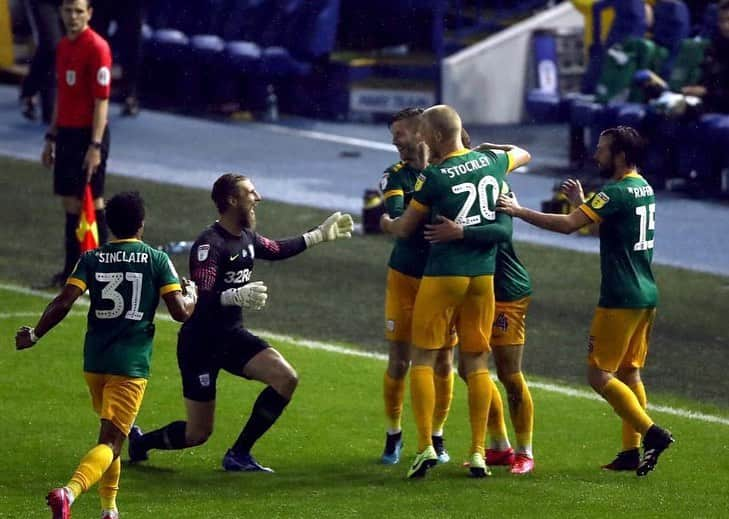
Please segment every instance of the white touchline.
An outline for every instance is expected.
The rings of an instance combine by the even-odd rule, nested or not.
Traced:
[[[398,151],[394,145],[382,142],[366,139],[354,137],[349,137],[342,135],[310,130],[301,129],[277,125],[261,123],[255,123],[260,127],[275,133],[300,137],[355,146],[382,151],[386,151],[394,153]]]
[[[375,352],[367,352],[320,341],[298,338],[263,330],[254,330],[253,333],[274,341],[279,341],[291,343],[301,347],[345,355],[386,361],[387,355]],[[729,426],[729,418],[697,412],[685,409],[648,403],[648,408],[653,411],[698,421],[721,424]],[[594,393],[557,384],[531,381],[528,386],[548,392],[584,399],[596,401],[602,401],[601,397]],[[0,289],[21,294],[46,298],[52,297],[53,293],[30,289],[13,285],[0,283]],[[0,313],[0,319],[39,316],[39,313],[19,312],[17,313]],[[171,322],[176,322],[167,314],[158,314],[156,318]],[[78,302],[85,307],[89,305],[88,299],[84,299]],[[72,316],[83,316],[87,314],[79,312],[71,312]]]

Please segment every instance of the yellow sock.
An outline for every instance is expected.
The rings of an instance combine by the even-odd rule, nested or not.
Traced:
[[[434,373],[433,368],[426,366],[418,365],[411,368],[410,375],[410,387],[412,403],[412,407],[418,433],[418,452],[422,452],[427,447],[432,445],[432,426],[435,401],[435,392]]]
[[[611,378],[603,388],[601,392],[603,396],[611,405],[615,411],[621,418],[629,423],[633,429],[643,435],[650,427],[654,423],[650,418],[642,407],[638,399],[628,386],[616,378]]]
[[[622,441],[623,451],[640,448],[641,440],[641,434],[636,431],[626,420],[623,420],[622,425]],[[636,384],[627,385],[635,395],[642,408],[646,410],[647,404],[647,397],[644,385],[640,381]]]
[[[443,429],[448,416],[453,396],[454,376],[452,371],[447,377],[434,376],[435,390],[435,403],[432,427],[434,433],[438,432],[442,435]]]
[[[467,376],[469,412],[472,434],[472,445],[471,452],[476,453],[485,454],[485,450],[484,446],[487,421],[491,399],[492,389],[492,382],[488,370],[484,369],[473,372]]]
[[[117,510],[116,498],[119,488],[119,484],[121,469],[121,465],[120,458],[117,456],[106,471],[101,477],[98,489],[101,502],[101,506],[102,510]]]
[[[503,400],[499,391],[493,379],[491,379],[492,393],[487,422],[487,428],[490,441],[490,447],[499,450],[504,450],[510,447],[504,416]]]
[[[73,494],[74,498],[85,492],[98,481],[110,466],[114,458],[112,449],[108,445],[102,444],[98,444],[88,452],[81,460],[79,465],[66,486]]]
[[[507,383],[513,391],[514,398],[509,398],[510,412],[511,419],[515,432],[517,443],[517,451],[526,453],[531,455],[534,414],[534,410],[533,401],[526,380],[521,372],[516,372],[505,377]]]
[[[385,371],[383,389],[385,409],[385,413],[388,421],[388,427],[393,431],[401,430],[401,418],[404,398],[405,384],[405,378],[399,379],[394,379]]]

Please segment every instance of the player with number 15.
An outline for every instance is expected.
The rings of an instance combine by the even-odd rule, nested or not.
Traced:
[[[560,188],[577,207],[571,214],[547,214],[521,207],[515,198],[500,196],[497,209],[541,228],[569,234],[592,222],[600,223],[601,290],[599,302],[592,322],[588,344],[588,381],[595,391],[607,400],[623,421],[622,449],[611,463],[602,467],[607,470],[635,470],[638,476],[644,476],[654,468],[661,453],[674,441],[670,432],[656,425],[646,412],[647,397],[640,375],[646,359],[650,334],[655,317],[658,294],[651,268],[654,244],[655,222],[655,197],[652,187],[637,171],[638,158],[642,147],[642,140],[636,129],[622,126],[602,131],[594,156],[602,176],[609,179],[600,191],[585,201],[580,181],[569,179]],[[639,452],[641,437],[644,449],[642,459]]]

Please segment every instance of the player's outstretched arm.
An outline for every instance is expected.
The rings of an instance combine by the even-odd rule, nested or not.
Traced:
[[[82,295],[83,291],[78,287],[74,285],[67,284],[63,289],[60,294],[53,299],[47,306],[35,327],[23,326],[17,331],[15,339],[16,345],[16,349],[20,350],[32,347],[36,342],[55,326],[63,320],[71,309],[76,300]]]
[[[184,322],[190,318],[195,308],[197,301],[197,289],[195,283],[182,277],[182,291],[175,291],[167,293],[162,296],[171,316],[175,321]]]
[[[463,240],[470,243],[487,246],[511,239],[513,230],[512,218],[504,213],[497,213],[496,220],[493,224],[472,226],[465,227],[441,215],[436,218],[437,224],[426,224],[424,234],[426,240],[432,243],[443,243],[458,240]]]
[[[309,248],[320,243],[330,241],[334,241],[338,239],[349,239],[353,230],[353,221],[351,215],[339,212],[335,212],[327,218],[324,222],[314,229],[308,232],[303,235],[307,248]]]
[[[388,214],[383,214],[380,220],[380,225],[383,232],[388,233],[401,238],[405,238],[414,233],[420,224],[425,218],[428,213],[418,210],[410,203],[402,216],[395,219],[390,218]]]
[[[584,192],[580,181],[575,179],[566,179],[560,186],[559,191],[566,196],[573,206],[578,206],[585,202]]]
[[[512,193],[500,195],[497,204],[497,211],[503,212],[511,216],[519,218],[531,224],[544,229],[565,234],[571,234],[591,222],[588,216],[579,208],[566,215],[562,214],[550,214],[537,211],[520,206],[517,199]]]
[[[531,159],[531,154],[526,150],[517,146],[509,144],[497,144],[485,142],[474,148],[475,151],[498,150],[506,152],[509,156],[509,171],[516,169],[529,163]]]

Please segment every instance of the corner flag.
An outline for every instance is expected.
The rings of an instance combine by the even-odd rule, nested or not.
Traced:
[[[98,230],[96,220],[96,216],[90,184],[87,183],[84,192],[78,226],[76,230],[76,236],[79,242],[81,253],[97,248],[99,245]]]

